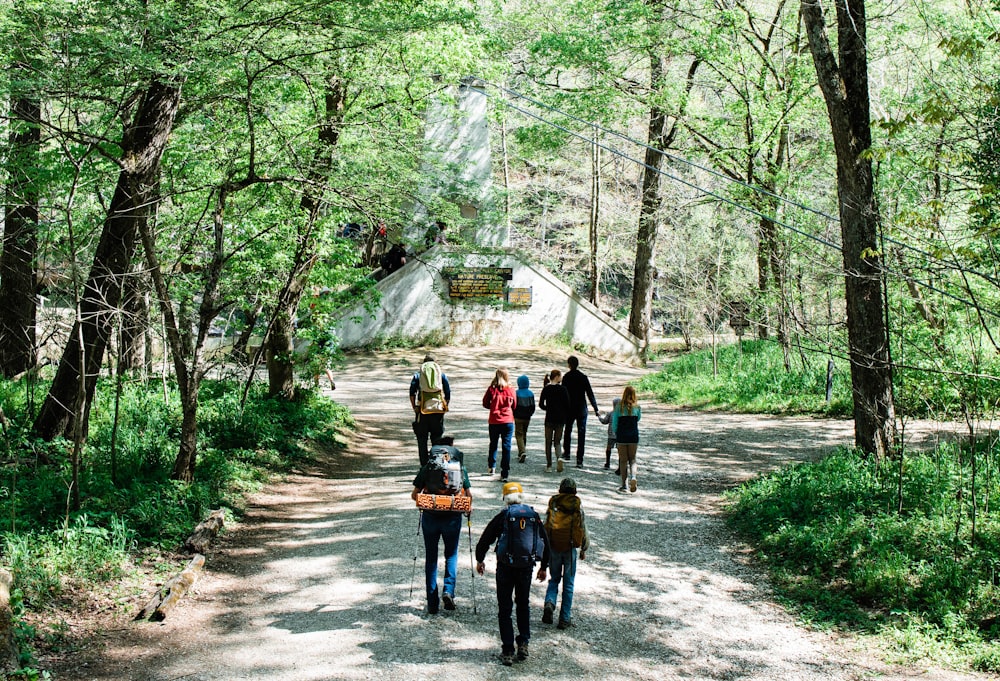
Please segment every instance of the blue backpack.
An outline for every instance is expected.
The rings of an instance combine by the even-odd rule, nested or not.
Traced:
[[[544,533],[539,516],[530,506],[523,504],[512,504],[507,508],[503,526],[496,550],[498,563],[513,568],[531,568],[544,552]]]

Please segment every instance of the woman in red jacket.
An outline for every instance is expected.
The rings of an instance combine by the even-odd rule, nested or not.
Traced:
[[[513,410],[516,404],[516,393],[510,384],[509,373],[505,368],[498,368],[494,377],[483,398],[483,407],[489,409],[489,436],[490,440],[488,460],[488,471],[491,476],[495,472],[498,443],[501,449],[500,469],[502,482],[507,482],[509,473],[512,435],[514,431],[514,421]]]

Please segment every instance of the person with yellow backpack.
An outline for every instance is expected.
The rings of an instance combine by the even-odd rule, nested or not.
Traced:
[[[437,445],[444,433],[444,416],[447,411],[451,397],[449,381],[432,355],[428,354],[424,358],[419,371],[414,373],[409,388],[409,396],[414,415],[412,428],[417,440],[420,466],[426,465],[429,457],[428,439],[431,445]]]
[[[574,626],[572,618],[572,608],[578,549],[580,560],[584,560],[590,543],[580,499],[577,495],[577,486],[573,479],[565,478],[561,481],[558,493],[549,499],[544,526],[549,543],[548,564],[543,561],[541,569],[549,569],[549,580],[544,600],[542,623],[552,624],[561,582],[562,596],[557,628],[564,629]]]

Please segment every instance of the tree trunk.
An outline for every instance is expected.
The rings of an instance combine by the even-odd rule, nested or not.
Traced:
[[[347,101],[347,83],[336,74],[329,74],[325,85],[325,111],[323,120],[319,128],[316,152],[306,189],[301,200],[301,206],[307,213],[306,221],[298,237],[298,246],[293,265],[285,286],[279,294],[273,318],[265,342],[270,397],[280,395],[293,399],[295,393],[294,372],[294,319],[311,270],[317,259],[314,231],[323,201],[323,187],[330,170],[341,130]]]
[[[668,124],[668,114],[659,105],[653,104],[650,108],[647,148],[645,154],[642,187],[642,198],[638,228],[631,308],[629,320],[629,331],[648,345],[656,271],[655,258],[661,201],[659,186],[664,151],[670,148],[676,135],[677,124]],[[666,58],[658,55],[655,47],[650,54],[650,76],[651,92],[656,93],[663,91],[668,74],[668,63]],[[701,62],[697,57],[688,68],[685,88],[688,94],[693,86],[695,74]]]
[[[643,341],[648,342],[651,322],[654,281],[656,274],[655,255],[659,224],[659,213],[661,202],[659,187],[663,158],[662,151],[669,146],[667,113],[657,104],[652,104],[650,110],[642,183],[642,196],[638,228],[629,329],[631,333]],[[650,55],[651,81],[651,92],[657,92],[662,88],[667,69],[666,59],[654,53]]]
[[[75,415],[73,409],[81,380],[81,349],[85,358],[83,365],[85,403],[79,412],[85,432],[97,378],[114,324],[114,317],[121,298],[123,279],[128,274],[135,250],[138,226],[152,211],[151,198],[158,179],[161,156],[173,126],[179,103],[181,83],[162,78],[153,82],[144,94],[133,122],[125,132],[122,141],[121,170],[81,301],[80,316],[63,352],[54,381],[34,424],[35,433],[44,440],[73,433]]]
[[[834,55],[827,36],[821,0],[802,0],[801,7],[820,86],[827,104],[837,159],[837,177],[843,260],[845,276],[848,335],[855,423],[855,444],[862,452],[880,458],[888,454],[896,438],[891,363],[884,309],[884,294],[881,277],[882,261],[878,237],[880,217],[875,197],[871,162],[867,155],[871,142],[867,65],[865,4],[863,0],[835,0],[838,32],[838,56]]]
[[[0,255],[0,373],[9,379],[35,367],[37,359],[36,344],[36,263],[39,191],[37,181],[41,137],[40,132],[41,106],[37,96],[15,91],[11,104],[10,143],[2,257]],[[16,60],[12,68],[11,83],[28,79],[29,65]]]
[[[147,295],[147,279],[137,271],[124,279],[121,322],[119,356],[122,371],[135,375],[143,373],[146,369],[146,343],[149,327],[149,311]]]

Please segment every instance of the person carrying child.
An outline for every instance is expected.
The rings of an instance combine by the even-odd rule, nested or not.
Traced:
[[[522,375],[517,378],[516,403],[513,411],[515,431],[514,429],[515,440],[518,452],[518,461],[523,464],[526,460],[526,434],[531,417],[535,410],[535,400],[534,393],[529,389],[530,381],[528,375]]]

